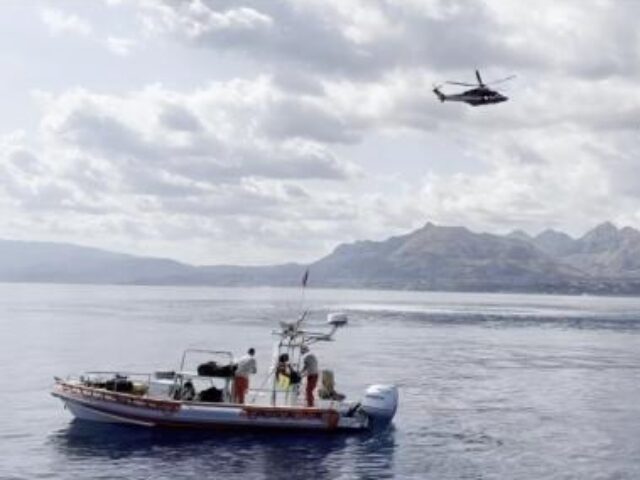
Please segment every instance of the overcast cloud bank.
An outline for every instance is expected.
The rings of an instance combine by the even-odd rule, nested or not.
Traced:
[[[60,4],[56,2],[2,7],[15,28],[4,28],[5,42],[15,47],[4,68],[13,73],[3,92],[7,102],[0,140],[0,227],[7,237],[75,242],[134,253],[166,256],[196,263],[270,264],[289,260],[312,261],[345,239],[382,238],[420,226],[426,219],[504,234],[513,227],[532,233],[550,225],[575,234],[604,219],[640,227],[638,132],[640,98],[635,83],[639,63],[640,40],[636,22],[640,3],[605,1],[535,2],[523,16],[521,2],[317,0],[240,1],[187,0]],[[515,73],[519,78],[504,87],[512,100],[496,107],[474,109],[464,105],[440,104],[431,92],[432,84],[448,79],[472,81],[475,67],[488,79]]]

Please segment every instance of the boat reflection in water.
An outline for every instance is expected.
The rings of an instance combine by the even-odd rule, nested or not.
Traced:
[[[393,426],[377,433],[365,432],[355,435],[319,435],[307,432],[281,431],[277,434],[257,431],[242,433],[219,432],[214,435],[210,432],[194,430],[141,429],[134,426],[115,424],[104,425],[76,420],[50,436],[49,441],[61,459],[55,463],[63,470],[69,467],[70,473],[78,461],[91,462],[94,476],[103,468],[112,472],[114,462],[122,464],[124,478],[144,478],[150,472],[163,471],[167,478],[200,478],[238,478],[247,472],[262,472],[262,478],[278,479],[355,477],[365,478],[392,476],[395,442]],[[59,474],[64,478],[64,470]]]

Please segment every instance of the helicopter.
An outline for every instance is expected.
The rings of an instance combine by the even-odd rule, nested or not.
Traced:
[[[442,85],[435,85],[433,91],[441,102],[450,101],[454,101],[463,102],[473,106],[477,106],[484,105],[501,103],[507,101],[508,97],[498,92],[487,87],[487,85],[491,85],[504,82],[515,78],[515,74],[492,82],[484,83],[478,70],[475,70],[477,80],[477,84],[473,84],[460,82],[450,81],[444,82],[447,84],[474,87],[461,93],[448,95],[443,93],[440,89]]]

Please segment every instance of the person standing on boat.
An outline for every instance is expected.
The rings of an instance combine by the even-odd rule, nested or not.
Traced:
[[[249,348],[247,355],[243,356],[238,362],[234,377],[233,390],[234,401],[237,403],[244,403],[245,395],[249,387],[249,375],[257,373],[257,364],[255,358],[255,352],[254,348]]]
[[[286,353],[281,353],[278,358],[278,362],[276,366],[276,380],[281,389],[286,390],[290,387],[291,383],[292,369],[289,363],[289,355]]]
[[[318,380],[318,375],[319,371],[317,357],[312,353],[307,345],[302,345],[300,350],[303,355],[303,363],[302,374],[306,376],[306,401],[308,407],[314,407],[314,393]]]

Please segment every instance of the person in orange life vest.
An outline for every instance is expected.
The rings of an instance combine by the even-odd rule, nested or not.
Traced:
[[[308,407],[314,407],[314,393],[318,380],[318,361],[315,355],[311,353],[307,345],[301,345],[301,352],[304,356],[302,374],[306,376],[306,402]]]
[[[233,390],[233,395],[235,403],[244,403],[246,393],[249,387],[249,375],[257,373],[257,364],[255,358],[254,359],[255,352],[254,348],[250,348],[245,356],[242,357],[238,362],[234,377]]]

